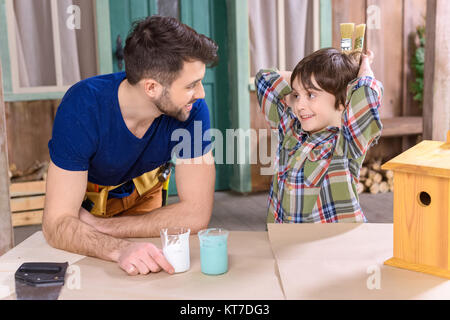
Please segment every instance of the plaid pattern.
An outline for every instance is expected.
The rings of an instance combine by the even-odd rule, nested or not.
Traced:
[[[303,131],[300,123],[283,98],[292,91],[289,85],[275,70],[261,70],[255,78],[258,100],[262,111],[271,128],[278,130],[279,144],[275,158],[277,171],[273,178],[269,195],[268,221],[273,220],[277,223],[295,223],[368,222],[360,207],[356,186],[359,180],[359,172],[367,151],[371,145],[376,144],[381,134],[382,126],[378,112],[384,88],[380,82],[370,77],[363,77],[353,80],[347,87],[346,107],[343,113],[341,128],[331,126],[313,134]]]

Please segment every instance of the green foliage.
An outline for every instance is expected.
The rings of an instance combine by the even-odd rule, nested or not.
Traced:
[[[416,49],[411,61],[411,67],[414,72],[415,79],[414,82],[410,83],[410,92],[414,95],[413,99],[419,102],[422,107],[423,101],[424,79],[425,48],[425,26],[418,26],[416,33],[420,43],[416,47]]]

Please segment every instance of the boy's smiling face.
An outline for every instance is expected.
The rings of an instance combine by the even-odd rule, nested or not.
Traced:
[[[301,81],[299,81],[299,77],[295,78],[292,84],[292,91],[288,98],[288,105],[290,106],[300,122],[303,130],[309,132],[311,134],[322,130],[329,126],[341,127],[341,122],[342,112],[344,108],[343,104],[339,105],[339,109],[334,108],[336,99],[334,95],[322,90],[315,80],[314,75],[311,76],[311,81],[315,88],[304,88]]]

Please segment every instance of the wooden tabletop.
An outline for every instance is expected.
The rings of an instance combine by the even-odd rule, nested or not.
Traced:
[[[229,260],[229,272],[218,276],[209,276],[201,273],[198,236],[190,236],[191,266],[188,272],[172,275],[162,272],[147,275],[129,276],[114,263],[94,258],[81,256],[52,248],[47,243],[39,231],[0,258],[0,298],[14,299],[14,295],[6,295],[7,287],[14,293],[14,271],[25,261],[68,261],[71,265],[66,276],[66,283],[61,292],[60,299],[200,299],[210,300],[223,299],[245,300],[312,299],[450,299],[450,280],[384,265],[384,261],[392,257],[393,224],[362,224],[268,224],[268,232],[231,231],[228,244]],[[135,239],[132,241],[149,241],[160,246],[160,238]]]
[[[384,265],[384,262],[393,256],[393,224],[342,224],[269,224],[269,238],[277,263],[284,292],[287,299],[383,299],[450,299],[450,281],[444,278]]]
[[[276,264],[269,244],[267,232],[249,232],[231,231],[228,240],[229,266],[228,272],[222,275],[212,276],[201,273],[199,247],[199,241],[196,235],[190,236],[190,269],[186,272],[172,275],[162,272],[147,275],[129,276],[115,263],[94,258],[75,255],[49,247],[45,242],[41,232],[36,233],[0,258],[0,286],[9,286],[12,292],[14,288],[14,272],[23,262],[34,261],[62,262],[67,261],[71,264],[66,275],[66,282],[58,299],[162,299],[166,300],[177,299],[217,299],[230,300],[235,299],[278,300],[284,297],[276,271]],[[161,248],[161,241],[159,237],[149,239],[133,239],[133,241],[149,241]],[[8,299],[15,299],[14,295],[10,295]]]

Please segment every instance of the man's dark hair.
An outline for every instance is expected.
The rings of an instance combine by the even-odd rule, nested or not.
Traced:
[[[354,56],[345,54],[340,52],[334,48],[325,48],[317,51],[306,57],[299,62],[293,71],[291,77],[291,86],[296,77],[306,90],[311,89],[322,89],[327,92],[334,95],[336,99],[335,108],[338,109],[340,104],[345,105],[347,84],[358,76],[359,65],[355,60]],[[312,82],[312,74],[320,88],[316,88]]]
[[[183,67],[184,62],[201,61],[210,67],[218,63],[217,51],[218,47],[214,41],[204,35],[198,33],[193,29],[172,17],[152,16],[133,23],[133,27],[127,38],[124,50],[125,69],[128,82],[133,85],[145,78],[152,78],[166,86],[170,85],[176,78]]]

